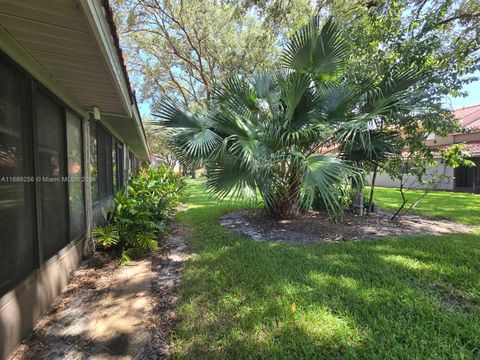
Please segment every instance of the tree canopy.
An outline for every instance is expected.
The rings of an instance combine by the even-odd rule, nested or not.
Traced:
[[[137,75],[142,91],[142,99],[150,102],[153,110],[158,109],[158,104],[165,99],[180,101],[189,107],[199,107],[211,98],[215,87],[223,80],[232,76],[250,74],[254,71],[264,69],[272,65],[280,48],[282,38],[303,25],[310,15],[310,0],[278,1],[273,5],[263,4],[259,6],[252,2],[208,0],[114,0],[113,4],[115,11],[117,24],[124,46],[130,71]]]
[[[391,140],[397,135],[392,129],[377,127],[375,122],[385,119],[396,119],[414,111],[423,111],[412,100],[410,89],[423,79],[423,75],[414,69],[389,71],[381,76],[381,80],[364,86],[346,82],[343,76],[351,49],[333,18],[323,23],[318,16],[290,38],[281,56],[281,65],[248,77],[235,77],[224,82],[215,92],[211,106],[206,110],[192,112],[181,104],[168,101],[164,102],[158,116],[166,127],[177,129],[171,140],[174,150],[183,161],[202,161],[207,167],[207,186],[213,194],[222,197],[229,195],[240,196],[255,195],[258,188],[268,212],[275,216],[286,217],[297,215],[301,209],[309,209],[315,195],[319,195],[327,209],[335,216],[341,216],[340,194],[342,186],[352,183],[363,184],[361,164],[367,159],[374,161],[399,151]],[[327,155],[322,149],[334,148],[340,156]]]
[[[429,77],[421,85],[422,100],[436,104],[438,112],[445,95],[461,95],[463,85],[474,79],[468,75],[479,69],[480,25],[480,3],[476,0],[315,0],[189,0],[112,0],[116,22],[124,47],[130,72],[135,74],[141,89],[142,100],[150,102],[153,110],[157,110],[160,102],[165,99],[181,101],[189,107],[201,105],[211,97],[215,87],[224,80],[235,75],[247,75],[270,66],[277,60],[286,38],[304,25],[313,14],[326,18],[333,15],[342,26],[352,48],[349,59],[349,73],[359,82],[372,80],[392,67],[403,68],[414,65],[429,71]]]

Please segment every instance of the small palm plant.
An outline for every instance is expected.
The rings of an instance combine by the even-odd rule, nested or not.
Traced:
[[[262,195],[267,212],[276,217],[290,217],[311,206],[315,194],[319,194],[325,206],[334,218],[342,215],[339,183],[364,184],[364,174],[360,165],[365,161],[385,156],[394,151],[391,128],[388,132],[372,124],[385,117],[393,116],[397,113],[410,110],[407,90],[420,79],[414,71],[387,74],[381,83],[362,88],[350,85],[343,75],[349,53],[347,44],[334,20],[330,19],[322,26],[319,18],[315,17],[291,39],[284,51],[279,69],[254,75],[250,78],[234,78],[227,81],[215,92],[213,103],[207,109],[194,113],[176,103],[165,102],[157,115],[163,125],[174,130],[170,140],[175,153],[183,162],[202,162],[207,170],[207,188],[217,197],[236,197],[255,196],[257,191]],[[325,148],[334,154],[327,154]]]

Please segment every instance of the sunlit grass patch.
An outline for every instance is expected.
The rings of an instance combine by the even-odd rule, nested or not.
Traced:
[[[174,353],[178,358],[259,359],[329,359],[336,358],[359,359],[447,359],[454,358],[475,359],[480,357],[480,234],[460,234],[354,242],[306,245],[286,245],[257,242],[234,235],[219,225],[219,217],[234,207],[231,203],[214,201],[206,195],[200,182],[190,182],[189,187],[191,207],[178,215],[179,220],[188,230],[188,243],[195,255],[184,266],[179,314],[181,320],[174,339]]]
[[[467,224],[476,225],[480,225],[480,194],[440,191],[429,192],[413,211],[415,213],[443,218]],[[385,210],[393,211],[397,210],[401,203],[401,195],[398,189],[394,188],[383,188],[377,187],[375,190],[375,200],[380,204],[380,209]],[[410,190],[407,194],[407,207],[424,192],[420,190]]]

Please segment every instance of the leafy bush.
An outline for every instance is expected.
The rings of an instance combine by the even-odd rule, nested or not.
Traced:
[[[336,201],[339,205],[339,208],[343,211],[351,208],[352,204],[352,199],[354,194],[354,190],[351,184],[331,184],[332,190],[336,195]],[[318,190],[316,190],[314,196],[312,204],[312,209],[317,210],[324,211],[328,211],[328,204],[326,204],[326,199],[322,195],[322,193]]]
[[[97,243],[101,248],[117,250],[121,252],[121,264],[129,263],[132,256],[140,257],[158,249],[157,235],[165,230],[167,221],[173,214],[177,205],[182,201],[185,185],[184,180],[169,168],[163,165],[158,168],[139,171],[139,176],[129,182],[128,187],[128,195],[124,188],[114,197],[114,205],[109,213],[107,226],[93,230]]]

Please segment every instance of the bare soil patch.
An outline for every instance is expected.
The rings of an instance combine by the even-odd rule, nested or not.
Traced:
[[[41,358],[46,351],[51,358],[55,358],[49,351],[53,346],[59,349],[69,346],[72,343],[65,338],[64,342],[50,334],[55,325],[62,322],[66,318],[66,314],[69,314],[77,309],[81,309],[106,296],[113,281],[115,273],[118,268],[118,260],[105,253],[97,252],[91,257],[85,260],[80,268],[76,271],[67,288],[62,294],[57,297],[46,314],[39,319],[31,335],[21,343],[14,353],[12,353],[8,359],[13,360]]]
[[[168,359],[172,357],[171,350],[171,340],[174,333],[174,329],[178,321],[176,310],[176,305],[180,296],[180,285],[182,264],[189,256],[187,251],[182,228],[175,224],[173,224],[172,234],[161,242],[162,246],[161,250],[152,256],[152,271],[153,275],[151,292],[152,290],[153,306],[147,317],[147,323],[152,335],[150,346],[154,350],[149,353],[157,354],[155,358],[162,359]]]
[[[348,213],[343,221],[334,221],[328,217],[328,214],[314,211],[296,218],[288,220],[279,220],[271,218],[263,211],[241,211],[229,213],[223,216],[220,221],[221,225],[232,231],[257,241],[268,241],[273,242],[306,244],[311,243],[349,241],[363,240],[387,237],[402,236],[441,235],[455,233],[468,233],[473,231],[476,227],[445,220],[417,215],[407,215],[392,221],[390,213],[382,212],[361,217]]]
[[[181,229],[174,228],[173,234],[160,241],[160,250],[149,258],[132,261],[128,266],[118,266],[118,260],[106,253],[98,252],[83,262],[81,267],[75,272],[67,289],[59,295],[46,314],[38,321],[32,334],[10,356],[9,360],[32,359],[165,359],[171,358],[170,343],[177,320],[175,307],[178,298],[182,262],[188,257]]]

